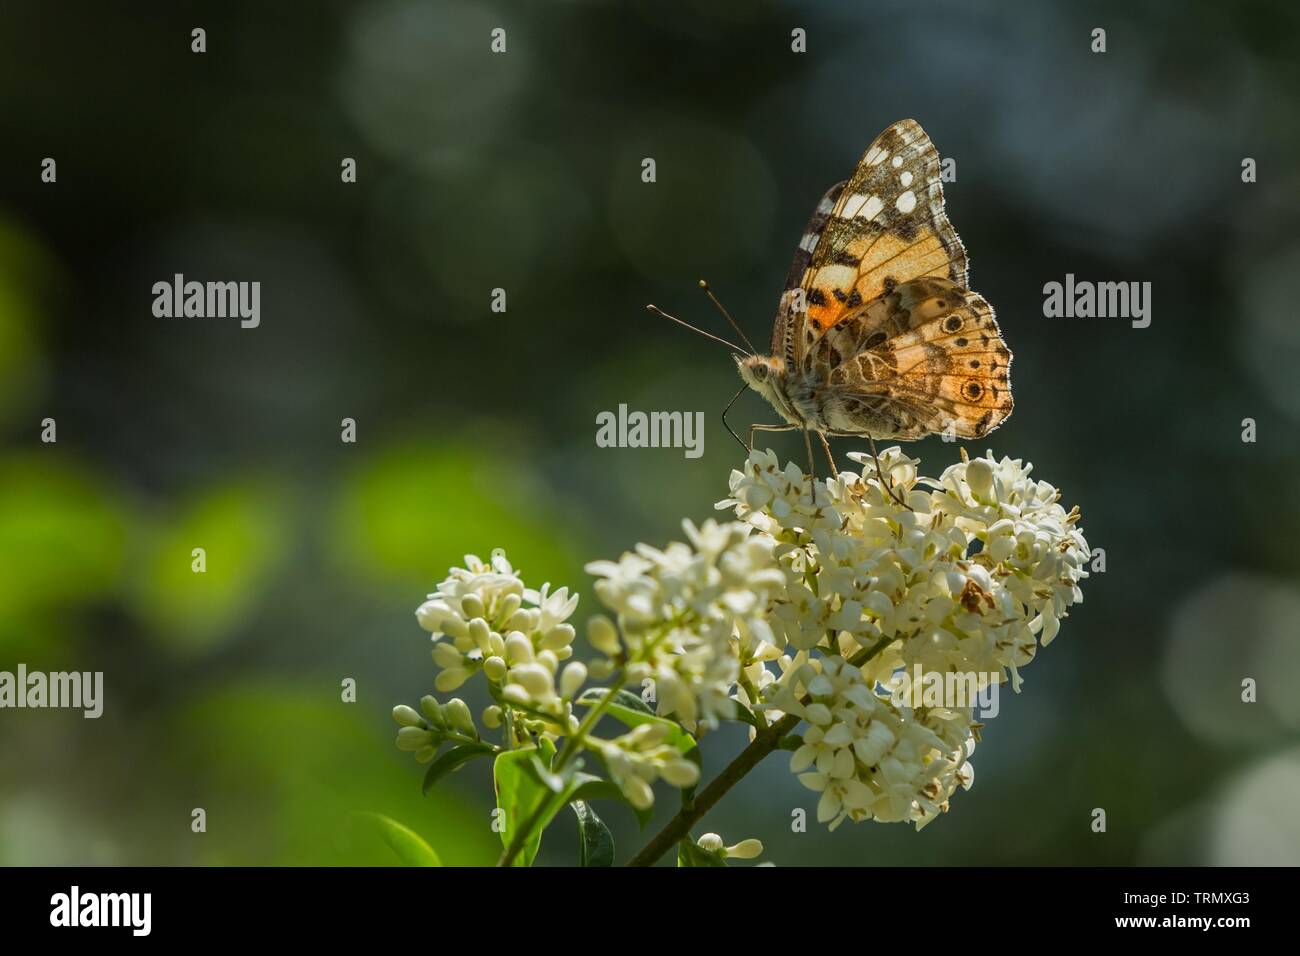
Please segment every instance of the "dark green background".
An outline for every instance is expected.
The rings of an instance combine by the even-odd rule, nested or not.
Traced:
[[[873,824],[790,833],[790,809],[816,802],[773,757],[707,819],[729,841],[758,835],[778,864],[1297,862],[1300,858],[1296,467],[1300,417],[1297,314],[1297,24],[1294,4],[794,3],[535,3],[205,4],[5,3],[0,30],[0,668],[104,670],[107,712],[96,722],[65,712],[0,712],[0,863],[387,863],[387,849],[349,822],[349,810],[381,810],[421,831],[449,863],[489,862],[497,852],[486,763],[474,765],[424,800],[417,765],[393,748],[389,708],[430,691],[434,669],[412,611],[461,554],[503,546],[530,581],[574,585],[594,608],[583,562],[678,536],[681,517],[707,518],[740,454],[716,415],[738,384],[726,350],[643,313],[647,300],[723,332],[694,283],[705,275],[756,341],[765,341],[785,270],[811,207],[890,121],[915,116],[957,168],[948,211],[972,255],[972,286],[993,303],[1014,356],[1015,416],[980,447],[1028,459],[1083,512],[1088,541],[1106,550],[1108,566],[983,737],[975,787],[925,832]],[[179,271],[192,278],[262,281],[262,324],[153,318],[151,285]],[[706,454],[596,448],[595,415],[619,406],[708,412]],[[1152,282],[1153,324],[1042,317],[1042,285],[1070,273],[1087,280]],[[571,822],[562,818],[544,844],[541,863],[576,860]],[[704,742],[710,769],[739,747],[743,730],[731,726]],[[935,438],[910,448],[935,475],[957,454]],[[629,815],[608,809],[624,858],[638,837]],[[748,395],[734,421],[772,421],[770,410]],[[1259,704],[1239,703],[1242,677],[1259,680]],[[339,182],[342,157],[358,159],[359,183]],[[357,445],[338,441],[343,417],[359,421]],[[189,573],[194,546],[208,549],[208,574]],[[341,678],[358,680],[358,703],[339,703]],[[43,157],[58,160],[58,184],[39,183]],[[58,445],[38,441],[44,417],[58,420]],[[790,52],[791,28],[808,30],[808,54]],[[207,28],[208,53],[188,51],[194,26]],[[508,54],[488,51],[495,26],[508,30]],[[772,444],[801,461],[801,441],[787,434]],[[189,832],[194,806],[208,810],[208,833]],[[642,157],[657,159],[658,183],[640,182]],[[508,290],[508,312],[489,312],[492,288]],[[1240,182],[1245,156],[1258,160],[1259,183]],[[1088,49],[1096,26],[1108,30],[1108,53]],[[1107,809],[1108,833],[1090,831],[1094,807]],[[1240,441],[1243,418],[1257,420],[1258,443]]]

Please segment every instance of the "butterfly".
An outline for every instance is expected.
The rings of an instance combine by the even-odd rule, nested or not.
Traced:
[[[748,447],[753,448],[753,431],[803,429],[811,458],[810,434],[817,433],[830,457],[826,436],[853,436],[874,439],[916,440],[931,434],[981,439],[1007,419],[1014,407],[1008,375],[1012,358],[989,303],[968,287],[968,261],[963,244],[945,214],[938,151],[916,120],[906,119],[892,124],[871,143],[849,179],[830,188],[815,209],[796,252],[775,317],[770,354],[737,354],[736,363],[745,385],[762,395],[785,421],[779,425],[753,425]]]

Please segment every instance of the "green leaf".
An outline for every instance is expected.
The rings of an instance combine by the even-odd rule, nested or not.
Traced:
[[[589,774],[578,774],[579,784],[570,794],[570,799],[588,801],[605,799],[619,802],[630,808],[636,816],[640,828],[644,829],[653,818],[653,806],[645,808],[637,808],[629,802],[621,789],[611,781]]]
[[[423,793],[426,797],[442,777],[457,770],[466,763],[474,758],[491,754],[495,750],[491,745],[479,743],[462,745],[446,751],[439,756],[429,765],[424,778],[422,788]]]
[[[358,815],[373,824],[382,839],[396,855],[403,865],[410,866],[439,867],[443,865],[436,853],[417,833],[383,814],[366,812]]]
[[[653,714],[639,698],[624,690],[619,690],[604,711],[630,728],[649,723],[664,725],[668,731],[666,741],[684,754],[694,757],[699,748],[694,738],[676,722]],[[597,705],[605,698],[606,688],[592,688],[580,696],[576,703],[590,708]]]
[[[752,711],[737,701],[733,701],[734,711],[734,715],[732,719],[745,723],[758,730],[764,729],[764,725],[760,723],[758,719]]]
[[[509,849],[521,827],[532,825],[517,856],[512,865],[530,866],[538,851],[543,832],[563,803],[538,777],[533,762],[538,760],[538,749],[534,747],[499,752],[494,763],[494,779],[498,808],[503,811],[500,831],[503,847]],[[549,807],[541,817],[534,819],[542,806],[549,801]]]
[[[678,842],[678,867],[727,867],[726,862],[720,855],[706,852],[702,849],[689,838],[685,838]]]
[[[607,710],[611,712],[616,708],[620,708],[624,710],[654,716],[653,710],[637,695],[625,689],[620,688],[614,692],[614,696]],[[603,700],[608,692],[607,688],[596,687],[588,689],[578,698],[577,703],[586,706],[593,706]]]
[[[591,807],[581,800],[575,800],[570,804],[578,818],[578,826],[580,857],[580,865],[584,867],[611,867],[614,861],[614,841],[611,833]]]

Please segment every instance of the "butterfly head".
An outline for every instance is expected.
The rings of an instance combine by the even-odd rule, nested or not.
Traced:
[[[735,358],[742,378],[750,387],[760,392],[766,392],[774,387],[778,387],[786,372],[785,361],[774,357],[762,355],[736,355]]]
[[[739,355],[735,358],[741,377],[749,387],[764,397],[787,421],[796,422],[800,420],[794,409],[788,386],[788,372],[786,362],[779,358],[762,355]]]

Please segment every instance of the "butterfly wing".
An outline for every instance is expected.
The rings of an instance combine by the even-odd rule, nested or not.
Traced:
[[[944,278],[965,288],[967,280],[967,254],[945,214],[938,151],[919,124],[909,119],[894,124],[880,134],[863,155],[852,177],[826,194],[810,222],[796,254],[776,318],[772,353],[796,364],[821,333],[835,326],[844,316],[910,280],[928,276]]]
[[[1008,373],[1013,356],[1002,338],[991,306],[980,296],[945,278],[926,278],[909,281],[846,316],[814,341],[801,367],[808,380],[820,383],[817,391],[821,417],[832,433],[913,440],[935,433],[951,433],[960,438],[981,438],[1002,423],[1014,409]]]

